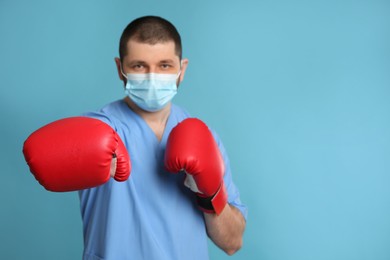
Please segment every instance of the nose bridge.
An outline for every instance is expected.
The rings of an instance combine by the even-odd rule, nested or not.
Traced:
[[[159,73],[158,69],[158,65],[156,64],[152,64],[154,65],[150,65],[148,68],[147,74],[148,73]]]

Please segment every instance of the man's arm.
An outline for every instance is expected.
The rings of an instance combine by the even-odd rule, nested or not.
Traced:
[[[215,244],[230,255],[239,250],[242,244],[242,238],[245,227],[245,219],[238,209],[228,204],[228,193],[224,182],[225,164],[222,154],[214,137],[208,127],[200,120],[196,118],[187,118],[178,124],[171,132],[168,138],[164,160],[166,169],[172,173],[185,172],[186,174],[184,185],[191,189],[196,194],[198,206],[204,213],[207,231],[208,235]],[[230,180],[231,176],[226,179]]]
[[[222,212],[218,215],[214,213],[204,213],[207,231],[209,237],[215,244],[229,255],[231,255],[238,251],[241,247],[243,242],[243,235],[246,224],[246,222],[243,216],[239,210],[233,206],[226,204]]]

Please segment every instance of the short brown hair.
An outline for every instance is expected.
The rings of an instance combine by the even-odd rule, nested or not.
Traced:
[[[165,19],[155,16],[146,16],[135,19],[124,29],[120,39],[119,52],[121,61],[128,53],[127,46],[128,41],[131,39],[141,43],[155,44],[159,43],[163,43],[173,41],[175,45],[175,51],[181,61],[182,55],[182,48],[181,39],[180,35],[174,25]]]

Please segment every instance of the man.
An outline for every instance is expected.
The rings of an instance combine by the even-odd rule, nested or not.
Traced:
[[[46,189],[54,191],[79,190],[84,236],[83,260],[107,259],[111,260],[126,259],[168,260],[177,259],[208,259],[207,237],[228,254],[234,254],[241,246],[246,221],[247,209],[240,201],[238,189],[233,183],[227,154],[218,136],[199,120],[190,117],[186,111],[171,102],[185,76],[188,60],[183,58],[180,35],[171,23],[159,17],[149,16],[136,19],[125,28],[120,40],[120,57],[115,59],[119,77],[124,82],[126,98],[111,103],[96,112],[85,113],[84,117],[71,118],[52,123],[32,134],[25,143],[24,153],[34,175]],[[109,169],[114,181],[108,174]],[[131,163],[131,175],[128,179]]]

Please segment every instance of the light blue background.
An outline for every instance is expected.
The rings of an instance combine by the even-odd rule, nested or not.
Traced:
[[[250,209],[243,249],[230,259],[301,260],[361,260],[390,260],[390,15],[390,2],[385,0],[321,1],[189,1],[69,0],[65,1],[41,0],[0,0],[0,72],[1,164],[0,259],[81,259],[82,234],[77,193],[58,194],[45,191],[30,174],[21,153],[23,141],[30,133],[48,122],[98,108],[123,96],[122,85],[117,76],[114,62],[121,32],[131,19],[148,14],[160,15],[172,21],[183,35],[184,55],[190,59],[189,69],[175,101],[217,130],[230,154],[235,181],[241,191],[242,199]],[[228,259],[223,253],[210,243],[211,259]]]

